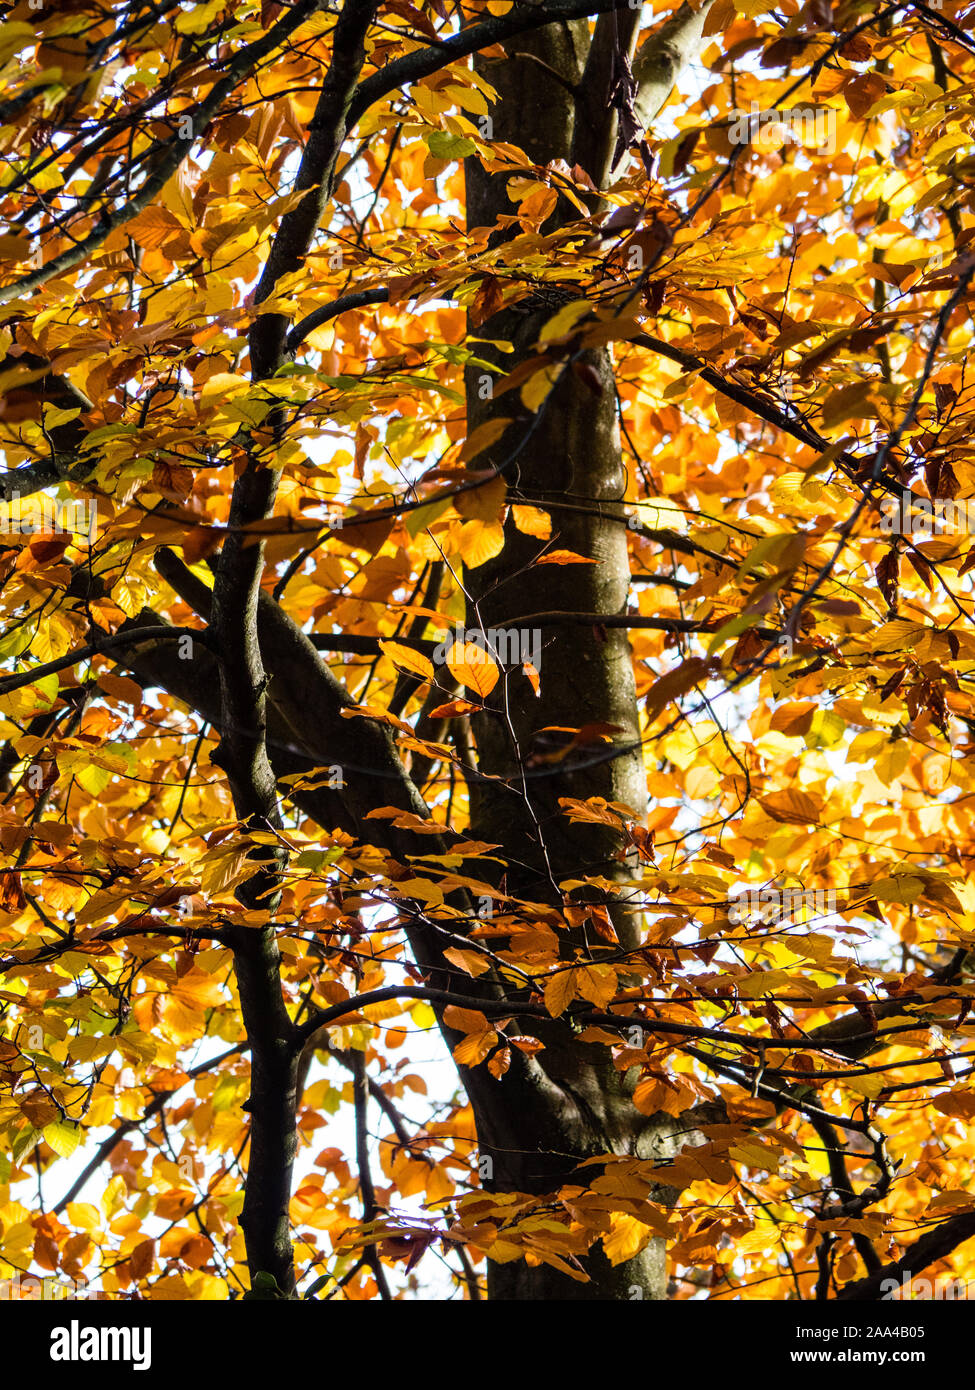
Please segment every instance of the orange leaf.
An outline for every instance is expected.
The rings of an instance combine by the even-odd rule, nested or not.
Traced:
[[[478,520],[488,524],[498,521],[504,507],[507,491],[507,486],[503,478],[495,475],[482,485],[467,491],[457,493],[453,500],[454,507],[458,514],[466,520]]]
[[[510,1066],[511,1058],[510,1048],[506,1047],[502,1047],[489,1060],[487,1064],[488,1069],[498,1080],[506,1073]]]
[[[483,956],[474,951],[462,950],[458,948],[451,948],[443,952],[445,958],[471,976],[476,977],[486,972],[490,967],[489,962]]]
[[[788,788],[759,798],[759,804],[772,819],[783,823],[801,825],[816,824],[819,820],[824,805],[822,797],[810,795],[792,788]]]
[[[453,1057],[460,1065],[475,1066],[482,1062],[498,1041],[498,1034],[492,1027],[481,1032],[469,1034],[453,1049]]]
[[[137,708],[141,705],[143,692],[141,686],[131,679],[107,672],[101,672],[97,679],[98,686],[107,694]]]
[[[533,562],[537,566],[551,564],[559,565],[582,564],[600,564],[598,560],[582,556],[569,550],[557,550],[549,552]]]
[[[472,1010],[449,1004],[444,1011],[444,1020],[448,1027],[464,1033],[483,1032],[488,1026],[486,1017],[480,1010]]]
[[[385,517],[370,521],[368,512],[354,513],[350,521],[343,520],[342,526],[334,529],[335,539],[349,548],[366,550],[371,554],[376,554],[383,546],[393,527],[393,518]]]
[[[557,1017],[563,1013],[576,994],[576,971],[572,969],[564,969],[550,977],[546,984],[544,991],[545,1006],[552,1017]]]
[[[379,645],[384,654],[388,656],[396,667],[409,673],[421,676],[426,680],[433,680],[435,672],[431,661],[422,653],[404,645],[393,641],[380,641]]]
[[[458,699],[438,706],[430,712],[430,719],[449,719],[464,716],[481,710],[483,706],[464,699]]]
[[[508,418],[495,417],[480,424],[469,435],[459,455],[461,461],[467,462],[474,458],[487,449],[501,437],[511,422]]]
[[[454,642],[446,656],[446,664],[454,677],[468,688],[473,690],[483,698],[490,694],[499,679],[500,671],[492,657],[474,642],[460,643]]]
[[[517,529],[525,534],[542,539],[547,539],[551,536],[552,524],[551,515],[536,507],[519,504],[514,504],[511,509],[513,521]]]

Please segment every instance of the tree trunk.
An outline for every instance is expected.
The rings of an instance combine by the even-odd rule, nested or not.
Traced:
[[[512,897],[562,904],[561,881],[595,875],[619,882],[629,874],[617,832],[593,824],[570,824],[558,802],[565,797],[623,802],[645,820],[646,792],[631,653],[625,629],[567,626],[543,629],[538,699],[518,664],[510,667],[473,723],[480,775],[471,784],[471,832],[479,839],[504,845],[508,861],[503,890]],[[552,546],[517,531],[509,514],[504,551],[492,561],[466,571],[468,633],[488,628],[532,630],[531,615],[554,610],[616,615],[626,606],[629,572],[623,499],[627,480],[621,453],[611,355],[604,350],[586,353],[584,374],[565,371],[508,477],[509,501],[523,500],[550,513]],[[604,1152],[647,1157],[673,1124],[641,1115],[629,1101],[634,1078],[616,1071],[606,1049],[581,1043],[566,1022],[555,1020],[536,1031],[546,1044],[536,1059],[551,1084],[532,1111],[520,1114],[521,1141],[517,1151],[491,1151],[485,1140],[497,1126],[482,1097],[473,1099],[482,1147],[493,1159],[493,1187],[539,1193],[558,1189],[582,1160]],[[507,59],[476,64],[500,95],[492,114],[494,139],[519,144],[538,164],[571,157],[576,103],[569,89],[581,84],[590,37],[584,22],[544,29],[507,45]],[[547,1265],[489,1264],[489,1296],[498,1299],[661,1299],[667,1295],[663,1244],[656,1238],[639,1256],[614,1268],[598,1247],[582,1262],[591,1283],[579,1282]],[[540,295],[471,329],[475,337],[514,344],[514,354],[484,348],[480,355],[498,364],[498,379],[526,359],[555,308]],[[467,161],[468,227],[488,227],[515,210],[507,200],[505,174],[487,175],[474,159]],[[468,370],[468,430],[491,418],[512,416],[517,392],[488,400],[481,366]],[[589,724],[614,726],[610,743],[589,742],[556,763],[544,760],[562,736],[540,732],[550,726],[577,728]],[[526,421],[510,425],[498,443],[472,461],[475,468],[501,465],[525,437]],[[545,547],[573,551],[596,564],[533,565]],[[639,941],[639,927],[614,911],[616,933],[626,946]],[[494,1103],[501,1110],[511,1103],[502,1079]],[[581,938],[565,931],[567,954]]]

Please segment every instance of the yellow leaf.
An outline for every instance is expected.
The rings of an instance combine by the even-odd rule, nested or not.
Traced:
[[[425,1001],[418,1001],[410,1011],[410,1017],[417,1028],[424,1030],[432,1029],[436,1024],[436,1016],[434,1010]]]
[[[526,408],[532,411],[537,411],[557,382],[562,369],[560,365],[555,363],[550,363],[534,374],[522,386],[520,394],[522,402]]]
[[[31,654],[39,661],[44,663],[58,659],[68,651],[72,644],[73,632],[57,619],[57,614],[50,617],[41,621],[31,641]]]
[[[545,986],[544,997],[546,1007],[551,1016],[556,1017],[562,1014],[576,994],[576,976],[577,972],[573,969],[562,970],[550,977]]]
[[[886,1084],[885,1078],[881,1075],[868,1075],[848,1078],[844,1079],[845,1083],[855,1094],[859,1094],[871,1099],[876,1100]]]
[[[488,448],[500,438],[511,421],[510,419],[497,417],[483,422],[475,428],[468,437],[459,455],[460,460],[465,462],[469,461]]]
[[[42,1132],[45,1141],[60,1157],[67,1158],[71,1156],[78,1146],[82,1133],[80,1125],[66,1121],[61,1121],[45,1126]]]
[[[462,559],[469,568],[476,568],[499,554],[504,546],[504,528],[500,522],[485,523],[477,519],[464,524],[461,528],[459,546]]]
[[[452,675],[466,687],[473,690],[483,698],[488,695],[497,683],[500,675],[499,669],[491,656],[474,642],[460,643],[454,642],[446,656],[446,664]]]
[[[201,390],[201,399],[203,404],[209,404],[247,390],[250,384],[246,377],[230,373],[217,373],[207,379]]]
[[[585,298],[572,301],[560,308],[554,316],[544,325],[539,336],[540,345],[566,337],[576,325],[581,318],[592,311],[592,305]]]
[[[209,3],[197,4],[189,11],[181,12],[176,18],[174,26],[179,33],[193,33],[202,34],[209,26],[213,19],[227,8],[225,0],[209,0]]]
[[[390,641],[379,641],[380,648],[390,659],[397,668],[422,677],[426,680],[433,680],[435,672],[432,663],[424,654],[402,644]]]
[[[77,782],[93,797],[98,798],[111,780],[111,772],[103,767],[93,765],[80,769],[75,775]]]
[[[494,477],[482,485],[465,492],[458,493],[454,499],[455,510],[466,520],[478,520],[488,524],[499,521],[508,491],[504,478]]]
[[[147,1289],[147,1295],[151,1300],[180,1301],[188,1301],[192,1299],[193,1295],[184,1276],[179,1274],[171,1274],[157,1280]]]
[[[610,1216],[611,1232],[603,1237],[603,1249],[611,1265],[618,1265],[632,1258],[645,1248],[654,1235],[653,1230],[634,1217],[622,1212],[612,1212]]]
[[[512,515],[515,526],[522,533],[542,539],[547,539],[551,536],[552,524],[550,515],[540,509],[530,506],[516,504],[512,506]]]

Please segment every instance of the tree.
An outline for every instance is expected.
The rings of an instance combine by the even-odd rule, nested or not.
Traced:
[[[3,32],[2,439],[2,821],[4,1265],[166,1298],[382,1297],[429,1289],[437,1253],[462,1297],[873,1299],[911,1280],[963,1277],[974,1227],[971,1121],[973,631],[969,349],[972,282],[968,6],[718,0],[652,12],[607,0],[105,4],[10,7]],[[454,1095],[416,1051],[435,1028],[457,1068]]]

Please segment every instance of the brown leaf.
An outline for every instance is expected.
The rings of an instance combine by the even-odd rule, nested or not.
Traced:
[[[940,419],[944,414],[957,401],[957,391],[953,384],[947,381],[933,382],[938,418]]]
[[[877,100],[886,93],[887,87],[885,80],[878,73],[865,73],[854,76],[844,87],[843,96],[853,116],[862,119]]]
[[[907,554],[908,561],[925,584],[929,591],[933,592],[934,588],[931,571],[931,567],[923,557],[913,551],[909,551]]]
[[[603,393],[603,386],[598,372],[592,364],[585,362],[580,359],[574,359],[571,365],[572,372],[594,397],[601,397]]]
[[[885,556],[876,567],[875,574],[879,588],[890,609],[896,609],[897,604],[899,581],[899,553],[896,545],[892,545]]]
[[[470,308],[470,317],[472,328],[478,328],[500,310],[503,300],[503,289],[501,281],[496,276],[486,275],[482,279]]]
[[[681,139],[673,159],[672,170],[674,176],[680,176],[686,171],[692,155],[702,132],[697,129],[690,129]]]
[[[222,527],[214,526],[201,526],[193,529],[184,537],[182,543],[183,557],[188,565],[194,564],[210,555],[219,548],[223,541],[225,533]]]
[[[762,68],[785,67],[790,67],[793,59],[803,52],[805,45],[804,40],[786,37],[777,39],[764,50],[761,60]]]
[[[702,658],[692,657],[662,677],[651,687],[646,696],[647,719],[654,719],[672,701],[685,694],[706,677],[711,664]]]
[[[393,518],[386,517],[368,521],[369,512],[354,513],[352,521],[334,530],[335,537],[340,543],[353,549],[361,549],[375,555],[382,547],[393,528]]]
[[[803,792],[792,787],[759,798],[759,804],[772,819],[782,823],[799,825],[818,824],[824,804],[822,797]]]
[[[152,1270],[156,1255],[156,1243],[154,1239],[148,1239],[136,1246],[128,1258],[133,1277],[137,1280],[145,1278]]]
[[[22,886],[20,873],[12,870],[0,871],[0,912],[9,913],[19,913],[23,911],[27,904]]]
[[[71,536],[66,533],[40,535],[29,541],[29,553],[37,563],[43,565],[60,558],[64,553],[71,541]]]
[[[862,34],[853,36],[845,42],[839,50],[840,56],[848,61],[860,63],[868,61],[872,53],[872,45],[866,36]]]
[[[188,467],[166,461],[154,463],[152,475],[152,486],[160,494],[176,501],[183,500],[191,493],[194,481],[194,472]]]

